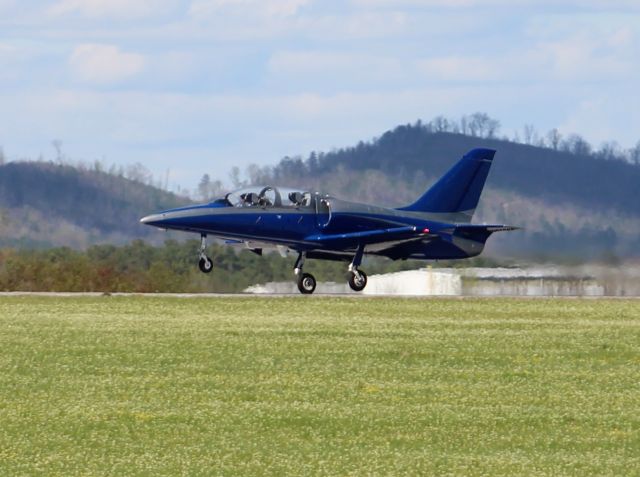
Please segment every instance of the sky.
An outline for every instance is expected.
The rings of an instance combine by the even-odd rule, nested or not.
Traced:
[[[442,115],[455,118],[481,110],[502,122],[501,134],[511,137],[529,123],[542,133],[556,127],[564,134],[579,133],[595,146],[614,139],[625,149],[640,141],[640,0],[23,0],[0,0],[0,146],[8,160],[57,157],[53,142],[58,140],[65,159],[119,165],[142,163],[159,178],[169,174],[169,186],[194,188],[204,172],[225,181],[232,166],[271,165],[284,157],[348,146],[375,137],[396,126]]]

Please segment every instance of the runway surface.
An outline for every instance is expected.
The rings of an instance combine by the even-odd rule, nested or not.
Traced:
[[[135,296],[152,298],[156,297],[173,298],[263,298],[261,299],[298,297],[302,299],[324,298],[328,297],[335,298],[360,299],[391,298],[420,299],[446,299],[457,300],[480,299],[529,299],[533,300],[552,299],[578,299],[591,300],[608,299],[631,300],[640,300],[639,296],[552,296],[540,295],[536,296],[526,295],[432,295],[408,295],[390,294],[368,295],[353,293],[316,293],[312,295],[303,295],[299,293],[293,293],[285,294],[281,293],[267,294],[236,293],[232,294],[218,293],[128,293],[118,292],[114,293],[104,292],[42,292],[14,291],[12,292],[0,292],[0,297],[39,296],[46,297],[130,297]]]

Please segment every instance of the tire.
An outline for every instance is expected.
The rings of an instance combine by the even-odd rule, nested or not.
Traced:
[[[299,291],[303,294],[312,294],[316,287],[316,280],[314,276],[308,273],[303,273],[299,278],[297,283]]]
[[[201,272],[206,273],[210,273],[213,269],[213,264],[210,258],[208,257],[201,257],[199,261],[198,265]]]
[[[362,271],[358,270],[357,272],[351,272],[349,278],[348,283],[351,289],[357,292],[361,291],[366,287],[367,283],[367,275]]]

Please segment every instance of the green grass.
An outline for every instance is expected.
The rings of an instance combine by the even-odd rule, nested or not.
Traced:
[[[640,475],[640,302],[628,300],[404,299],[302,298],[195,298],[117,297],[83,298],[0,297],[0,476],[151,475]]]

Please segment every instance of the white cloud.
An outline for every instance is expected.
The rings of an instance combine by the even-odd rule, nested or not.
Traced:
[[[263,41],[284,36],[294,36],[300,33],[300,9],[312,0],[194,0],[189,6],[185,20],[181,25],[186,31],[187,36],[213,39],[217,41]]]
[[[24,88],[38,81],[39,74],[42,70],[37,67],[38,63],[42,61],[50,53],[44,48],[37,48],[36,46],[23,41],[11,39],[6,42],[0,42],[0,88],[6,91],[18,88]]]
[[[521,7],[546,7],[567,8],[600,9],[614,10],[619,9],[640,9],[640,6],[636,0],[351,0],[351,3],[359,7],[372,8],[391,8],[395,9],[410,8],[464,8],[477,7],[481,8],[494,7],[502,7],[506,8]]]
[[[366,92],[279,94],[209,94],[118,91],[62,90],[43,94],[0,95],[0,117],[11,118],[0,123],[10,141],[4,144],[5,150],[27,152],[27,144],[40,144],[48,154],[52,138],[62,138],[70,157],[89,159],[104,156],[111,160],[133,163],[142,159],[158,174],[177,167],[192,171],[190,176],[185,172],[183,185],[195,184],[204,171],[216,171],[221,179],[233,164],[242,167],[252,162],[273,163],[285,155],[305,154],[312,150],[327,151],[334,147],[348,146],[380,134],[389,128],[421,118],[427,120],[439,114],[455,117],[477,110],[486,111],[503,122],[505,132],[534,120],[540,132],[559,125],[563,133],[578,132],[594,143],[607,139],[617,139],[625,148],[639,139],[628,135],[640,129],[640,117],[636,114],[620,114],[625,108],[640,111],[638,101],[612,95],[600,97],[594,102],[596,88],[579,92],[568,101],[572,87],[568,85],[558,92],[541,86],[524,87],[517,85],[502,87],[499,97],[494,96],[494,88],[484,85],[463,86],[437,85],[420,89]],[[566,122],[540,116],[540,111],[550,115],[548,104],[553,104],[562,111],[553,113],[562,117],[571,112]],[[574,109],[574,103],[583,102],[581,109]]]
[[[16,0],[0,0],[0,11],[2,11],[9,8],[14,6],[16,4]]]
[[[69,60],[69,64],[74,74],[79,80],[90,83],[103,84],[116,83],[134,76],[142,72],[145,66],[145,59],[141,54],[122,52],[117,46],[101,44],[82,44],[75,48]]]
[[[165,11],[168,7],[174,3],[173,0],[108,0],[60,0],[49,9],[49,14],[58,15],[78,14],[85,17],[92,18],[110,17],[111,18],[139,18]]]
[[[342,41],[359,40],[386,37],[404,37],[419,31],[423,31],[424,26],[405,12],[397,11],[387,12],[359,11],[349,14],[317,15],[310,15],[302,17],[298,25],[300,33],[323,42],[327,41],[326,32],[330,32],[330,41]]]
[[[311,0],[194,0],[190,5],[187,16],[191,29],[212,38],[225,41],[265,41],[279,37],[287,36],[294,37],[300,34],[300,9],[311,2]]]
[[[626,27],[608,32],[588,31],[570,32],[568,36],[553,40],[531,41],[523,47],[509,45],[490,54],[462,55],[457,54],[426,56],[380,53],[372,54],[359,49],[319,51],[282,51],[274,53],[267,64],[272,85],[287,84],[325,93],[345,90],[362,91],[390,87],[404,89],[423,85],[446,84],[458,85],[471,83],[488,85],[503,84],[542,84],[551,87],[555,84],[571,82],[576,86],[597,82],[624,81],[639,75],[636,40],[632,31]]]
[[[638,122],[635,86],[640,80],[640,31],[639,0],[86,0],[0,0],[3,33],[0,42],[0,123],[5,150],[34,157],[58,136],[69,149],[81,142],[75,157],[106,157],[127,163],[147,158],[150,168],[158,157],[165,157],[164,170],[180,156],[181,167],[202,171],[229,168],[225,160],[275,162],[280,156],[349,145],[402,123],[441,114],[454,117],[480,110],[502,121],[504,133],[531,122],[541,131],[554,127],[584,135],[590,142],[613,138],[625,146],[637,140]]]
[[[14,56],[17,50],[18,49],[14,46],[10,44],[0,43],[0,60],[6,57],[10,57]]]
[[[633,91],[628,91],[629,94],[611,95],[612,94],[595,93],[580,101],[577,106],[568,114],[566,119],[560,126],[561,131],[568,133],[573,133],[577,132],[585,137],[596,147],[606,141],[616,140],[626,147],[634,145],[640,138],[640,97]]]
[[[17,49],[13,45],[0,43],[0,80],[8,78],[12,76],[10,72],[11,72],[13,64],[16,60]]]
[[[424,8],[435,7],[449,7],[453,8],[473,6],[484,1],[482,0],[350,0],[355,5],[361,7],[391,7],[395,9],[400,9],[408,7],[420,7]],[[487,4],[487,0],[483,2]]]
[[[235,15],[249,17],[259,16],[270,17],[285,17],[297,14],[300,8],[310,3],[310,0],[195,0],[191,5],[189,9],[189,14],[195,17],[209,16],[214,15]]]
[[[501,79],[506,79],[504,72],[496,63],[495,59],[490,59],[479,57],[471,57],[452,56],[448,57],[439,57],[422,60],[417,60],[417,65],[424,79],[434,81],[469,82],[474,82],[495,81]]]
[[[625,27],[605,32],[587,29],[565,33],[563,37],[551,40],[534,41],[522,48],[509,48],[505,51],[483,56],[463,56],[453,55],[417,60],[418,65],[426,80],[487,82],[509,82],[553,84],[559,82],[570,82],[577,86],[593,82],[628,80],[639,75],[637,39],[631,29]]]
[[[268,68],[273,84],[286,82],[300,85],[307,89],[316,89],[328,86],[330,90],[336,86],[363,89],[374,84],[389,83],[393,80],[399,80],[410,73],[403,67],[403,63],[400,59],[381,55],[371,55],[360,52],[344,52],[282,51],[274,54],[269,60]]]
[[[537,47],[537,53],[544,58],[546,64],[540,65],[549,67],[551,73],[556,79],[583,82],[606,79],[610,81],[638,74],[638,60],[635,56],[633,49],[632,36],[629,30],[623,29],[609,34],[603,34],[596,32],[580,32],[571,36],[556,41],[540,43]],[[536,54],[532,50],[531,55]]]

